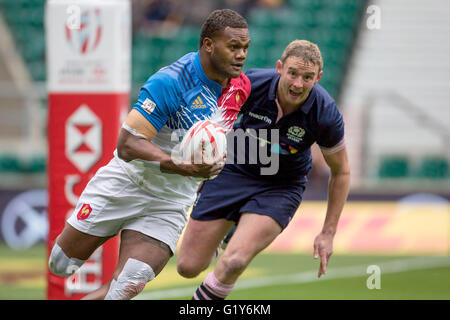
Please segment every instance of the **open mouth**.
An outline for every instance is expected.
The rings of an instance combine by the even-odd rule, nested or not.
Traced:
[[[290,90],[289,89],[289,94],[295,98],[297,98],[301,96],[302,94],[302,92],[297,92]]]

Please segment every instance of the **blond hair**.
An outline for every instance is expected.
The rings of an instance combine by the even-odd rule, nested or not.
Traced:
[[[321,53],[317,45],[309,41],[305,40],[294,40],[286,47],[282,55],[281,60],[284,63],[288,57],[293,56],[304,59],[305,61],[310,62],[319,67],[319,73],[323,68],[323,61]]]

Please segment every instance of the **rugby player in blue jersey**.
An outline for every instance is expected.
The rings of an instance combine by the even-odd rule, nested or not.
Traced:
[[[142,291],[146,283],[158,275],[175,251],[176,245],[187,220],[187,212],[194,200],[199,184],[193,177],[207,178],[216,175],[224,166],[224,158],[212,164],[198,164],[184,163],[171,157],[172,152],[188,129],[199,120],[214,119],[230,130],[241,106],[249,95],[250,83],[242,71],[250,41],[246,20],[233,10],[225,9],[213,11],[203,24],[200,36],[199,51],[186,54],[177,61],[153,74],[142,87],[137,102],[129,113],[121,129],[113,159],[98,171],[85,188],[72,215],[68,219],[64,229],[55,242],[49,258],[49,269],[57,275],[68,276],[84,263],[99,246],[111,237],[121,232],[119,260],[111,282],[84,298],[89,299],[130,299]],[[228,98],[219,100],[222,95]]]
[[[233,161],[227,163],[216,179],[205,182],[199,192],[181,243],[177,264],[178,273],[187,278],[194,277],[207,268],[219,244],[232,226],[237,223],[236,229],[212,272],[208,274],[194,294],[193,299],[208,300],[226,298],[231,292],[235,283],[254,257],[274,240],[288,224],[300,205],[307,180],[306,176],[311,167],[311,145],[315,142],[319,145],[331,172],[328,187],[328,205],[323,228],[314,240],[314,258],[320,258],[318,277],[324,274],[333,249],[333,242],[339,218],[348,195],[350,174],[344,136],[344,124],[335,102],[323,87],[317,84],[322,75],[323,63],[319,48],[307,40],[295,40],[286,47],[275,69],[251,69],[246,74],[251,82],[251,94],[241,109],[242,115],[235,123],[234,131],[254,132],[248,135],[241,150],[236,140]],[[262,163],[261,158],[252,163],[254,156],[248,147],[254,138],[259,146],[269,145],[271,157],[278,156],[276,170],[271,173],[264,171],[270,164]],[[233,150],[228,149],[228,161]],[[243,138],[236,133],[235,139]]]

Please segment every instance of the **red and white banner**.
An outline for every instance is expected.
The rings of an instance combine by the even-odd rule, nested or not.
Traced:
[[[131,32],[130,4],[128,0],[96,0],[70,1],[47,1],[46,8],[47,64],[48,98],[48,180],[49,198],[48,215],[49,219],[48,254],[64,226],[67,216],[71,214],[83,189],[99,168],[108,163],[113,156],[121,124],[129,109]],[[119,241],[116,237],[104,243],[74,275],[68,278],[59,277],[48,271],[47,299],[78,299],[109,281],[117,263]]]

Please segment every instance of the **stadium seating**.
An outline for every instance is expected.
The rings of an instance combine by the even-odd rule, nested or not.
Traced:
[[[415,175],[419,178],[440,179],[444,179],[449,177],[449,164],[446,158],[440,157],[427,157],[423,158],[417,171]]]
[[[306,39],[318,44],[322,52],[324,63],[324,74],[321,83],[334,97],[338,98],[340,84],[343,78],[346,66],[353,44],[361,16],[361,11],[366,1],[336,1],[326,0],[322,1],[310,0],[291,0],[286,2],[286,5],[276,10],[272,10],[260,8],[254,8],[250,13],[248,18],[252,37],[252,45],[248,58],[247,67],[272,67],[275,61],[280,57],[285,46],[294,39]],[[261,48],[266,48],[262,53],[267,52],[266,57],[261,57]]]
[[[286,0],[283,6],[273,9],[254,7],[249,11],[248,18],[252,42],[245,68],[260,67],[275,67],[275,61],[279,59],[285,46],[294,39],[306,39],[318,44],[323,54],[324,64],[324,74],[321,83],[333,96],[337,97],[360,18],[365,1],[342,0],[338,1],[330,0]],[[44,18],[44,0],[0,0],[0,11],[11,31],[17,47],[35,81],[46,81]],[[137,32],[133,34],[132,71],[133,93],[152,74],[164,66],[172,62],[188,52],[198,50],[200,26],[181,26],[176,35],[164,38]],[[32,160],[34,164],[22,165],[18,162],[7,158],[0,158],[0,167],[31,172],[46,169],[40,160]]]
[[[20,168],[19,161],[17,157],[12,155],[4,155],[0,156],[0,172],[19,172]]]
[[[384,179],[388,178],[393,179],[405,178],[412,179],[428,179],[437,180],[449,178],[450,173],[449,170],[449,162],[445,157],[439,156],[427,156],[417,159],[414,161],[407,155],[389,155],[382,157],[379,163],[378,173],[378,177]]]
[[[13,35],[18,49],[25,61],[34,80],[39,81],[45,81],[45,38],[43,24],[44,26],[44,1],[36,0],[0,0],[0,6],[3,16]]]
[[[321,49],[324,61],[324,75],[320,82],[332,95],[338,99],[346,69],[366,1],[344,0],[285,0],[281,7],[274,9],[252,7],[247,16],[252,43],[244,69],[256,67],[274,67],[275,61],[279,59],[285,46],[294,39],[306,39],[318,44]],[[2,15],[12,34],[18,49],[35,81],[46,81],[44,18],[44,0],[0,0],[0,8]],[[164,66],[171,63],[185,53],[198,50],[200,26],[185,25],[181,27],[175,35],[170,37],[151,36],[147,33],[137,32],[133,33],[132,52],[132,72],[133,92],[135,92],[149,76]],[[449,160],[444,157],[431,156],[412,161],[406,156],[389,155],[381,158],[376,174],[380,178],[448,179],[450,175]],[[0,172],[43,172],[45,168],[45,158],[37,156],[24,160],[10,154],[2,154],[0,158]]]
[[[405,178],[410,174],[410,169],[409,158],[406,156],[386,156],[380,161],[379,170],[378,174],[380,178]]]
[[[40,173],[45,172],[46,166],[46,159],[44,156],[36,155],[26,159],[17,157],[15,154],[2,154],[0,157],[0,173]]]
[[[249,11],[248,19],[253,42],[246,67],[272,67],[281,54],[284,47],[293,39],[302,38],[315,42],[320,46],[323,53],[325,66],[325,72],[322,80],[324,85],[333,96],[337,96],[347,61],[349,55],[365,1],[344,0],[340,1],[326,0],[319,1],[313,0],[288,0],[283,7],[276,9],[270,9],[255,7]],[[38,81],[45,81],[45,43],[43,26],[44,8],[44,1],[36,0],[0,0],[0,7],[6,20],[12,31],[19,50],[22,54],[34,79]],[[167,38],[160,38],[138,33],[133,34],[132,78],[134,84],[138,85],[147,79],[148,75],[152,74],[160,68],[178,58],[182,52],[197,50],[198,42],[199,26],[183,26],[175,36]]]
[[[362,9],[365,1],[342,1],[291,0],[278,9],[252,8],[249,13],[248,19],[252,41],[251,47],[246,64],[246,69],[254,67],[274,67],[276,59],[279,59],[285,46],[294,39],[307,39],[318,44],[322,51],[325,66],[324,75],[321,82],[330,92],[333,96],[337,97],[348,59],[358,27]],[[198,48],[198,35],[200,31],[198,27],[187,26],[181,28],[174,37],[161,39],[140,35],[134,35],[133,50],[143,50],[141,42],[153,43],[152,48],[148,48],[147,53],[156,49],[161,55],[156,54],[154,59],[149,65],[147,59],[141,60],[145,55],[138,52],[133,54],[133,80],[140,83],[146,79],[141,73],[150,74],[179,57],[179,52],[189,52]],[[142,65],[146,66],[143,71]]]

